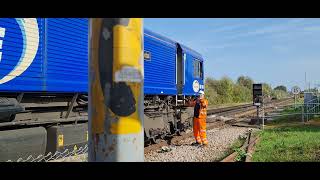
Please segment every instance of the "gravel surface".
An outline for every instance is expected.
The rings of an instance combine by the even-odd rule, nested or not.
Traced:
[[[239,136],[244,135],[248,132],[248,128],[240,127],[236,127],[226,126],[223,128],[212,129],[207,131],[207,137],[209,144],[205,147],[191,145],[195,141],[194,138],[190,138],[180,141],[178,145],[170,145],[172,146],[162,148],[157,151],[153,151],[145,155],[145,162],[213,162],[221,159],[224,154],[230,147],[234,141],[238,139]]]
[[[238,139],[239,136],[243,136],[247,133],[249,128],[241,127],[233,127],[229,125],[226,125],[223,127],[212,129],[207,131],[207,137],[209,144],[205,147],[192,145],[194,138],[189,138],[182,140],[175,145],[172,145],[167,147],[163,147],[157,150],[151,152],[145,155],[145,162],[212,162],[220,160],[224,154],[230,147],[234,141]],[[69,157],[56,160],[50,162],[87,162],[87,153],[82,155]]]

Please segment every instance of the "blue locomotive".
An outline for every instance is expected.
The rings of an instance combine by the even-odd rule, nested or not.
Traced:
[[[0,18],[0,121],[16,121],[37,118],[68,118],[86,115],[88,83],[88,19],[82,18]],[[144,83],[145,102],[145,138],[154,142],[170,134],[180,132],[191,125],[192,110],[185,106],[185,98],[197,96],[199,91],[204,89],[203,59],[200,54],[180,43],[146,29],[144,29],[144,54],[145,78]]]

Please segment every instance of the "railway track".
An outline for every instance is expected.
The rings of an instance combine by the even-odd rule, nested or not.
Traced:
[[[256,108],[251,104],[245,104],[243,105],[214,109],[209,109],[208,112],[207,126],[207,130],[221,128],[219,129],[224,129],[230,127],[230,124],[233,125],[239,121],[234,121],[236,118],[245,116],[249,117],[250,115],[255,114]],[[47,126],[51,126],[54,124],[67,124],[76,122],[83,123],[87,122],[87,118],[69,118],[67,119],[58,119],[47,121],[32,120],[2,123],[0,125],[0,129],[11,127],[16,126],[14,127],[20,128],[28,126],[33,126],[33,127],[41,125]],[[161,147],[171,145],[178,145],[185,139],[193,137],[192,131],[188,130],[189,132],[184,133],[179,136],[175,136],[168,138],[157,144],[153,144],[146,147],[144,149],[145,154],[155,150],[159,150]],[[292,101],[291,97],[290,99],[279,100],[266,103],[266,112],[273,109],[274,106],[286,105],[288,102]],[[233,117],[228,120],[220,120],[212,116],[218,117],[220,116]]]
[[[229,107],[213,109],[209,109],[207,112],[208,117],[207,120],[207,130],[222,127],[227,124],[234,125],[240,121],[236,119],[238,118],[249,117],[256,114],[256,107],[254,106],[250,103],[251,104],[247,104]],[[174,136],[166,140],[162,140],[160,143],[156,144],[152,144],[145,147],[144,150],[145,154],[158,149],[164,146],[168,146],[169,145],[178,143],[178,142],[187,138],[193,137],[192,131],[190,131],[178,136]],[[284,105],[284,106],[292,102],[292,98],[285,98],[287,99],[275,100],[265,103],[265,112],[267,112],[271,111],[276,107]],[[219,117],[224,116],[229,118],[225,120],[222,120],[215,117]],[[248,124],[248,127],[257,127],[255,126],[249,126]],[[242,125],[238,125],[236,126],[240,126]]]
[[[251,103],[247,103],[249,104],[245,104],[236,106],[226,107],[225,108],[209,109],[207,110],[207,114],[208,116],[213,115],[221,115],[219,116],[229,115],[238,112],[251,110],[255,110],[257,108]],[[269,101],[265,103],[265,106],[268,107],[271,105],[281,103],[286,102],[290,100],[292,100],[292,98],[287,98],[285,99]]]
[[[245,116],[249,117],[249,114],[255,114],[255,107],[250,104],[246,104],[244,105],[229,107],[225,108],[213,109],[208,110],[209,117],[214,115],[219,116],[228,116],[241,117]],[[182,147],[186,143],[183,141],[193,137],[192,131],[191,131],[179,136],[174,136],[174,137],[161,142],[157,144],[150,145],[144,148],[144,152],[146,156],[152,156],[155,152],[157,155],[156,151],[162,149],[163,146],[168,146],[172,145],[175,147]],[[236,130],[234,126],[234,124],[238,122],[236,121],[230,121],[212,120],[212,118],[208,118],[207,129],[208,130],[212,130],[221,132],[226,131],[232,131]],[[284,106],[292,102],[292,99],[285,99],[283,100],[273,101],[267,104],[266,105],[266,109],[272,111],[272,110],[275,106],[279,107],[280,106]],[[215,146],[217,145],[212,145]],[[88,160],[83,160],[86,161]]]

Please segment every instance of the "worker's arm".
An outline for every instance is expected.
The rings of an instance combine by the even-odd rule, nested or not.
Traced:
[[[194,99],[185,99],[187,103],[186,104],[187,106],[194,107],[196,103],[196,100]]]
[[[201,99],[200,101],[202,109],[203,108],[207,108],[208,104],[208,101],[205,99]]]

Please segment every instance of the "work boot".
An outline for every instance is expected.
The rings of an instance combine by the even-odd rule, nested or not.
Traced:
[[[202,145],[202,143],[200,142],[195,142],[190,145],[197,146]]]
[[[203,146],[207,146],[208,145],[208,141],[204,141],[202,144]]]

